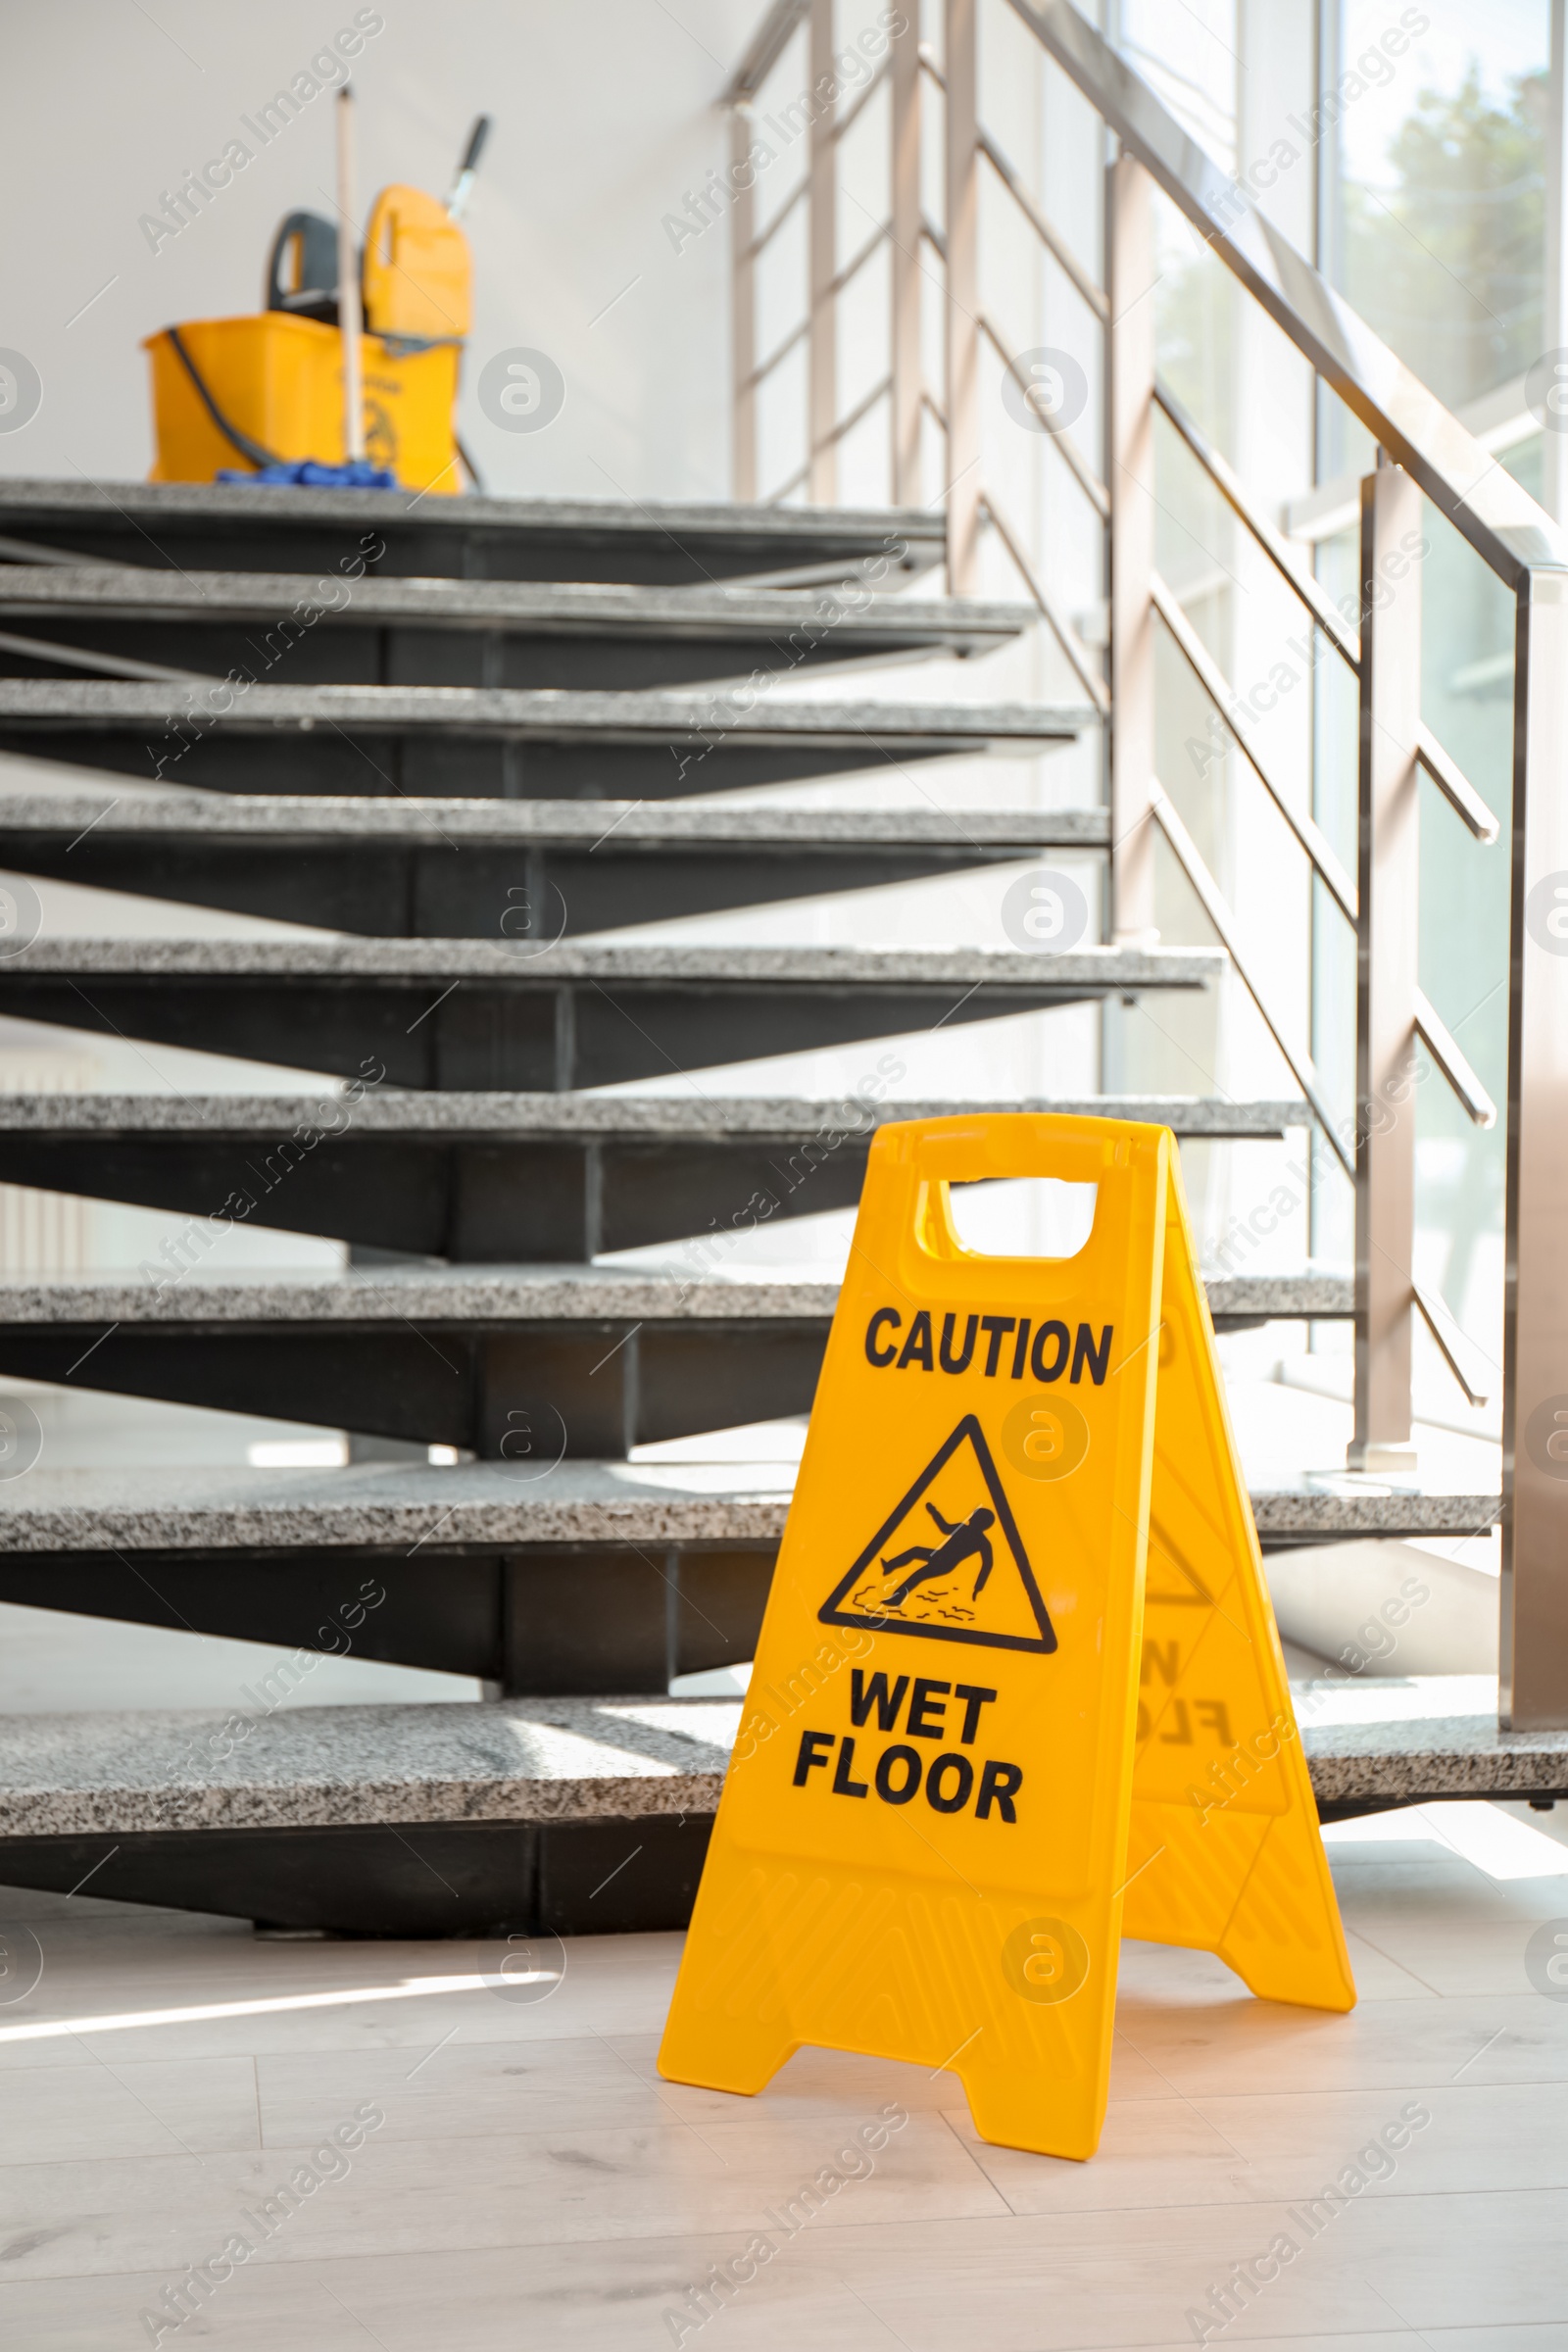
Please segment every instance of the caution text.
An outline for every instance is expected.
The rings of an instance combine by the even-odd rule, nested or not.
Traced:
[[[1071,1385],[1080,1383],[1086,1370],[1094,1386],[1103,1385],[1109,1362],[1113,1326],[1104,1324],[1097,1337],[1091,1324],[1079,1321],[1075,1332],[1060,1320],[1046,1320],[1035,1326],[1029,1316],[942,1314],[940,1332],[934,1332],[932,1311],[916,1309],[905,1331],[902,1311],[883,1305],[872,1313],[865,1333],[864,1353],[873,1367],[960,1375],[973,1367],[987,1379],[1004,1375],[1020,1382],[1028,1371],[1037,1382],[1051,1384],[1066,1375]]]

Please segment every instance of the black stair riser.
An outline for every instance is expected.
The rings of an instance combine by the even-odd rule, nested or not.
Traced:
[[[632,1446],[809,1411],[827,1333],[826,1315],[774,1321],[635,1324],[628,1318],[570,1323],[449,1324],[438,1321],[179,1324],[0,1324],[0,1371],[14,1377],[471,1449],[482,1457],[547,1465],[563,1453],[578,1458],[623,1457]]]
[[[442,798],[666,800],[690,795],[887,768],[985,747],[980,742],[917,743],[885,751],[867,740],[822,745],[804,735],[792,743],[756,743],[735,732],[640,743],[519,739],[426,726],[406,732],[363,726],[350,733],[331,723],[283,722],[256,733],[214,727],[196,739],[171,734],[162,724],[84,725],[76,721],[25,723],[11,715],[0,721],[0,750],[188,788],[257,794]]]
[[[710,1815],[655,1815],[627,1820],[546,1822],[411,1822],[366,1827],[101,1833],[71,1836],[0,1837],[0,1885],[71,1893],[89,1877],[102,1898],[255,1920],[259,1925],[406,1938],[521,1935],[570,1936],[677,1930],[688,1924],[711,1827]],[[481,1954],[481,1973],[496,1973],[500,1998],[515,1997],[517,1986],[501,1974],[507,1951],[499,1944],[492,1959]]]
[[[87,973],[78,981],[0,965],[0,1014],[350,1077],[378,1065],[384,1084],[419,1090],[556,1092],[630,1081],[1008,1015],[1123,993],[1125,985],[1041,981],[1035,986],[891,986],[766,982],[530,981],[524,956],[516,980],[464,979],[454,990],[446,979],[313,978]]]
[[[1049,852],[1022,846],[819,845],[808,848],[607,840],[602,847],[541,848],[464,840],[401,848],[348,836],[305,841],[208,832],[190,835],[92,833],[83,838],[80,823],[58,833],[0,827],[0,868],[368,936],[548,939],[810,896],[852,891],[1049,857]]]
[[[305,573],[365,570],[372,577],[421,577],[697,587],[794,572],[808,581],[867,577],[886,587],[940,561],[941,534],[918,540],[889,523],[802,539],[785,525],[756,531],[705,530],[700,524],[658,530],[521,522],[505,524],[404,518],[368,496],[363,513],[332,519],[183,514],[162,505],[154,514],[79,514],[10,504],[0,488],[0,532],[27,543],[103,562],[155,569]],[[873,566],[890,558],[886,577]],[[367,547],[367,539],[379,540],[383,553]]]
[[[777,1545],[562,1545],[445,1553],[433,1544],[390,1553],[358,1546],[268,1550],[160,1551],[56,1553],[0,1552],[0,1597],[4,1602],[252,1642],[285,1655],[262,1654],[231,1705],[246,1722],[309,1691],[315,1657],[337,1654],[479,1678],[509,1696],[663,1691],[673,1677],[740,1664],[754,1655]]]
[[[912,629],[835,628],[788,613],[771,632],[646,635],[603,629],[547,630],[519,621],[486,628],[329,620],[299,635],[282,627],[282,616],[214,623],[184,610],[135,620],[83,617],[67,608],[8,616],[4,604],[5,570],[0,566],[0,632],[119,659],[188,669],[213,677],[262,677],[274,686],[331,684],[582,690],[655,689],[922,656],[947,650],[940,635],[920,641]],[[46,656],[19,653],[14,644],[0,646],[0,676],[58,678],[94,673]]]
[[[712,1826],[710,1814],[542,1823],[403,1821],[370,1827],[95,1833],[72,1836],[0,1838],[0,1885],[70,1893],[91,1876],[95,1897],[254,1920],[258,1925],[369,1937],[560,1936],[678,1931],[688,1926]],[[1319,1819],[1329,1822],[1443,1797],[1418,1786],[1367,1799],[1318,1800]],[[497,1977],[497,1997],[515,2000],[518,1946],[498,1941],[494,1954],[480,1952],[478,1973]],[[553,1947],[546,1946],[533,1965],[548,1971]]]
[[[283,1655],[262,1655],[232,1703],[246,1723],[309,1690],[316,1657],[340,1655],[475,1677],[509,1697],[663,1692],[675,1677],[742,1664],[754,1655],[776,1558],[776,1542],[592,1543],[442,1548],[439,1540],[390,1548],[368,1544],[223,1545],[203,1549],[0,1551],[0,1601],[258,1643]],[[1268,1553],[1323,1541],[1322,1534],[1269,1534],[1266,1516],[1261,1547]]]
[[[11,1377],[367,1433],[375,1437],[453,1446],[486,1458],[546,1465],[558,1458],[622,1458],[635,1446],[809,1413],[829,1328],[827,1313],[730,1322],[708,1316],[660,1322],[609,1316],[591,1321],[444,1319],[435,1314],[365,1322],[278,1317],[248,1322],[0,1323],[0,1372]],[[1270,1317],[1221,1311],[1213,1316],[1217,1329],[1255,1328]]]
[[[604,1251],[635,1248],[773,1218],[854,1207],[859,1197],[869,1138],[829,1127],[818,1138],[670,1144],[393,1137],[372,1132],[304,1139],[210,1136],[200,1132],[134,1139],[86,1135],[59,1138],[0,1130],[0,1181],[207,1217],[237,1194],[255,1200],[252,1223],[410,1254],[466,1262],[582,1262]]]

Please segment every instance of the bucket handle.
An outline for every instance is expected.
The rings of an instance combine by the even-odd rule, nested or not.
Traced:
[[[172,325],[165,330],[175,354],[185,370],[213,423],[239,453],[259,469],[283,463],[276,455],[236,427],[221,412],[196,367],[183,341],[177,326]]]

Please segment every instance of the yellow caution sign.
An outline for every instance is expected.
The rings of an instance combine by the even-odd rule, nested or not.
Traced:
[[[1120,1935],[1209,1948],[1261,1996],[1343,2012],[1356,1998],[1233,1439],[1169,1131],[1091,1118],[991,1114],[888,1126],[877,1134],[796,1493],[659,2062],[668,2080],[755,2094],[801,2044],[813,2043],[953,2070],[984,2138],[1068,2158],[1094,2154],[1104,2116]],[[1091,1238],[1072,1258],[982,1256],[956,1238],[950,1186],[1043,1174],[1097,1188]]]

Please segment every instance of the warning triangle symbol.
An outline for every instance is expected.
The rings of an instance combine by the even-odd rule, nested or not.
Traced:
[[[973,1413],[964,1416],[894,1508],[818,1611],[821,1622],[994,1647],[1051,1653],[1057,1642],[981,1426]]]

